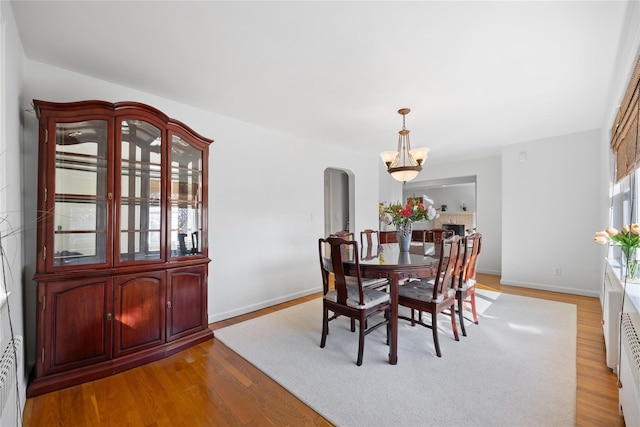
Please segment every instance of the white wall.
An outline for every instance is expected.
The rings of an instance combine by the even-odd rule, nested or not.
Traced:
[[[0,231],[2,247],[5,257],[0,257],[4,270],[0,280],[6,279],[8,290],[11,294],[8,301],[10,313],[6,306],[0,308],[0,352],[3,351],[12,333],[17,336],[25,333],[23,302],[23,254],[22,237],[25,226],[22,221],[21,164],[21,131],[19,95],[22,89],[24,55],[15,24],[12,11],[9,2],[0,2],[1,39],[2,43],[0,50],[2,57],[0,74],[2,78],[0,85],[0,91],[2,98],[0,109],[0,204]],[[23,409],[26,396],[26,384],[28,373],[25,369],[22,375],[18,374],[18,390],[20,406]],[[14,408],[10,407],[2,420],[10,425],[20,425],[19,417]]]
[[[316,141],[311,142],[211,113],[166,99],[36,62],[27,59],[25,86],[21,100],[23,109],[28,109],[33,98],[59,102],[95,99],[110,101],[138,101],[154,106],[169,116],[185,123],[201,134],[215,140],[210,149],[209,200],[209,255],[212,260],[209,270],[209,322],[223,319],[321,290],[321,281],[317,258],[317,239],[323,235],[324,171],[329,167],[351,170],[355,177],[355,231],[377,222],[378,171],[375,166],[379,160],[376,154],[361,154]],[[25,143],[31,151],[25,161],[33,179],[25,186],[25,196],[35,207],[36,135],[36,117],[32,114],[25,114]],[[28,264],[33,265],[35,249],[30,246]],[[36,239],[33,233],[27,237],[31,246]],[[28,220],[36,221],[34,211]]]
[[[600,211],[602,203],[598,196],[600,185],[600,169],[604,167],[603,160],[599,155],[600,130],[587,132],[504,146],[502,154],[502,195],[503,199],[502,214],[503,229],[502,240],[502,283],[520,286],[586,295],[597,296],[602,282],[598,267],[603,263],[599,246],[593,243],[593,234],[607,226],[600,223]]]
[[[476,188],[475,183],[460,185],[451,185],[443,187],[436,187],[425,189],[405,189],[403,193],[404,195],[404,200],[413,196],[419,197],[425,194],[429,196],[430,199],[434,201],[433,205],[436,209],[440,209],[441,205],[447,205],[447,212],[458,212],[463,211],[460,205],[464,202],[468,212],[476,211]]]

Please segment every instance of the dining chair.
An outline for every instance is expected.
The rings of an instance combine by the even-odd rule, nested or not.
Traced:
[[[353,232],[346,230],[342,230],[344,231],[340,231],[333,233],[334,235],[344,239],[347,240],[355,240],[355,236]]]
[[[378,230],[366,229],[360,232],[360,240],[361,260],[371,260],[377,258],[380,253],[380,244]],[[381,287],[389,283],[387,279],[374,279],[373,281],[370,279],[362,279],[366,282],[364,285],[365,287],[372,286]]]
[[[358,245],[357,241],[343,239],[334,235],[319,239],[319,257],[323,281],[323,323],[320,347],[324,349],[329,329],[329,322],[341,316],[345,316],[351,319],[351,331],[355,333],[355,320],[358,320],[359,343],[357,361],[358,366],[362,365],[365,335],[386,324],[387,344],[389,339],[389,323],[391,303],[389,293],[363,286],[358,255]],[[343,256],[355,263],[356,276],[346,276],[343,263]],[[370,327],[368,321],[371,317],[381,313],[385,316]],[[331,272],[334,276],[334,289],[329,289],[328,283]],[[347,284],[347,277],[355,277],[355,284]],[[329,317],[329,311],[333,312],[333,316]]]
[[[422,242],[423,252],[424,255],[433,255],[433,246],[427,240],[427,234],[428,230],[412,230],[412,242]]]
[[[441,244],[443,240],[454,235],[455,234],[452,230],[448,230],[443,228],[435,228],[433,229],[425,230],[423,234],[423,243],[424,255],[439,257],[440,253]],[[429,245],[430,242],[433,245]]]
[[[398,304],[411,309],[411,318],[404,315],[398,315],[398,318],[410,321],[413,327],[417,324],[431,329],[437,357],[441,357],[441,353],[438,336],[438,315],[447,309],[451,313],[455,313],[455,271],[460,261],[461,249],[461,237],[455,235],[440,242],[438,273],[434,277],[408,282],[398,288]],[[459,341],[456,324],[455,315],[450,315],[454,340]],[[425,323],[422,318],[422,312],[431,313],[431,324]],[[414,314],[418,310],[419,316],[416,321]]]
[[[476,271],[477,260],[481,250],[481,244],[482,236],[479,232],[466,237],[466,244],[464,244],[464,253],[460,260],[461,267],[458,276],[458,285],[456,289],[456,299],[458,307],[459,320],[463,336],[467,336],[464,322],[464,313],[466,310],[466,303],[470,304],[474,323],[479,324],[478,320],[475,297]]]
[[[361,247],[365,247],[365,243],[363,239],[366,237],[366,247],[374,247],[374,242],[376,247],[379,246],[380,241],[379,240],[378,230],[366,229],[360,232],[360,243]],[[374,238],[375,235],[375,240]]]

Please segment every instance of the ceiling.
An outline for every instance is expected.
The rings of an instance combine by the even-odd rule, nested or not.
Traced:
[[[403,119],[396,111],[403,106],[412,110],[405,120],[413,145],[432,148],[427,164],[498,154],[502,145],[607,127],[609,98],[627,2],[605,1],[389,2],[158,1],[21,1],[12,1],[12,8],[27,58],[165,97],[225,116],[314,140],[376,152],[395,148]]]

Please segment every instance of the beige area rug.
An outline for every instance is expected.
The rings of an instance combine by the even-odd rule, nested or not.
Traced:
[[[215,331],[215,337],[260,369],[334,424],[344,426],[575,426],[576,397],[576,305],[478,290],[479,325],[467,322],[467,337],[460,336],[460,342],[454,341],[448,319],[443,317],[440,339],[443,357],[436,357],[430,330],[421,326],[411,327],[406,321],[399,321],[398,365],[388,365],[388,348],[385,344],[384,327],[366,336],[363,366],[356,366],[357,334],[350,332],[348,319],[331,321],[326,347],[320,348],[322,308],[320,299],[305,303]]]

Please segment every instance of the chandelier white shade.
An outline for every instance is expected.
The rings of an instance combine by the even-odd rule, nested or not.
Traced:
[[[422,165],[428,156],[429,148],[422,147],[411,149],[409,135],[410,131],[405,128],[405,116],[410,112],[410,108],[403,108],[397,111],[403,116],[403,124],[402,128],[399,132],[397,151],[383,151],[380,155],[387,168],[388,171],[394,179],[404,182],[410,181],[416,177],[422,169]]]

